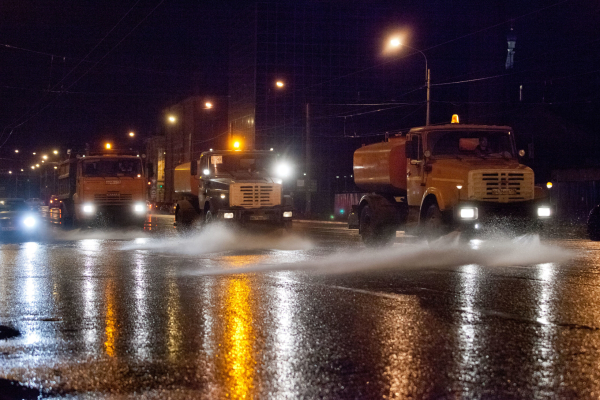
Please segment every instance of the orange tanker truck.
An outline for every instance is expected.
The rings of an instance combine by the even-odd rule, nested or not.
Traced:
[[[513,130],[506,126],[452,124],[413,128],[406,134],[390,138],[386,141],[365,146],[355,151],[353,163],[354,179],[357,186],[367,193],[353,209],[353,214],[349,220],[350,228],[358,228],[364,242],[369,245],[390,242],[398,229],[435,238],[452,229],[470,233],[501,224],[510,227],[530,227],[549,219],[553,213],[542,188],[534,186],[534,173],[532,169],[520,163],[516,149]]]

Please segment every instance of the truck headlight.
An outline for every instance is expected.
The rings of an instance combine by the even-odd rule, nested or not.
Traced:
[[[551,208],[548,206],[539,206],[537,210],[538,217],[550,217],[551,215]]]
[[[292,216],[292,211],[286,211],[284,212],[283,213],[283,217],[286,218],[291,218]]]
[[[234,217],[234,213],[224,213],[223,215],[224,219],[233,219]]]
[[[135,203],[134,208],[134,212],[139,213],[141,213],[145,211],[145,207],[143,203]]]
[[[93,204],[91,204],[87,203],[89,204],[84,204],[82,209],[84,213],[89,214],[93,213],[95,210],[95,208]]]
[[[466,220],[472,220],[477,219],[478,215],[476,207],[464,207],[460,209],[460,218]]]
[[[286,163],[282,162],[282,163],[277,164],[275,169],[276,175],[280,177],[281,178],[286,178],[290,176],[292,171],[292,169],[290,165]]]
[[[28,228],[33,228],[36,224],[37,223],[36,218],[35,218],[32,216],[28,216],[23,220],[23,224]]]

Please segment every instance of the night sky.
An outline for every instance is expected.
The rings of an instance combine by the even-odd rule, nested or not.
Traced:
[[[0,158],[13,157],[15,148],[41,151],[56,147],[63,149],[106,140],[125,140],[130,129],[138,133],[139,140],[154,133],[161,122],[161,110],[191,95],[227,95],[229,32],[241,3],[230,1],[209,2],[205,1],[161,0],[91,1],[3,0],[0,9]],[[486,2],[464,1],[401,1],[380,3],[399,9],[393,16],[401,26],[410,26],[412,45],[427,53],[432,71],[432,83],[440,83],[494,76],[497,70],[481,68],[464,72],[460,55],[470,59],[477,58],[477,46],[505,45],[505,33],[512,24],[517,35],[515,66],[528,73],[526,80],[531,103],[555,102],[554,111],[571,123],[589,132],[596,132],[599,122],[600,54],[600,3],[593,1],[506,1]],[[458,90],[433,86],[432,100],[452,102]],[[373,48],[373,65],[381,63],[380,50]],[[381,33],[393,27],[389,15]],[[364,38],[368,42],[378,46],[378,38]],[[498,62],[503,66],[505,54],[498,54]],[[489,79],[490,87],[499,82]]]

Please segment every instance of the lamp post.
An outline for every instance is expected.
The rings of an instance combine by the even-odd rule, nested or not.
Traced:
[[[400,40],[396,38],[392,38],[389,44],[393,47],[398,47],[403,46],[420,53],[424,57],[425,61],[426,79],[426,126],[430,125],[430,71],[428,68],[428,63],[427,58],[423,52],[423,51],[417,49],[412,47],[405,44],[401,44]]]

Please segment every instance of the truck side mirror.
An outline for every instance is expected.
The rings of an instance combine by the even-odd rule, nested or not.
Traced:
[[[154,167],[152,163],[148,163],[147,165],[148,177],[150,178],[154,177]]]
[[[198,169],[198,161],[192,160],[190,163],[190,174],[193,176],[197,175]]]

